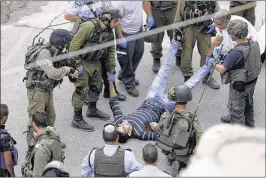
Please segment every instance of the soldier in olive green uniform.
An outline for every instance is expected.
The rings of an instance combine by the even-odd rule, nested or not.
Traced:
[[[45,169],[46,165],[51,161],[53,160],[57,160],[63,162],[64,158],[64,153],[61,147],[61,144],[60,137],[56,132],[54,128],[49,126],[47,128],[47,117],[46,113],[36,112],[37,113],[33,114],[32,121],[32,126],[34,130],[37,134],[37,142],[32,152],[27,156],[25,161],[22,165],[21,170],[22,174],[26,177],[40,177]]]
[[[55,122],[56,116],[54,107],[53,96],[53,89],[61,83],[62,83],[64,76],[68,75],[74,78],[78,78],[78,71],[73,69],[72,67],[65,66],[65,64],[61,61],[54,62],[50,59],[54,56],[62,54],[62,52],[71,40],[72,38],[71,34],[67,30],[61,29],[57,29],[51,33],[49,43],[45,44],[41,43],[37,43],[37,44],[29,47],[26,55],[25,66],[24,66],[27,71],[25,79],[26,81],[27,94],[29,102],[27,111],[28,111],[30,121],[28,125],[28,129],[26,138],[29,148],[29,152],[35,144],[35,140],[33,137],[33,130],[30,123],[32,116],[35,112],[46,112],[48,116],[47,125],[53,127]]]
[[[245,18],[254,26],[255,26],[255,19],[256,21],[255,12],[255,7],[254,7],[241,11],[233,13],[232,14],[232,15],[236,15],[241,16]],[[230,8],[232,8],[246,4],[251,2],[255,2],[256,3],[255,1],[231,1],[230,4]]]
[[[147,15],[147,24],[148,28],[152,28],[153,26],[157,27],[161,27],[163,26],[172,24],[174,20],[174,18],[176,11],[177,1],[148,1],[144,2],[144,9]],[[151,45],[151,53],[154,61],[153,64],[153,71],[154,73],[158,73],[160,66],[160,59],[162,56],[162,44],[164,36],[164,32],[157,34],[157,40],[154,41]],[[171,41],[173,37],[173,35],[172,30],[168,30],[167,34],[169,37]],[[176,62],[178,66],[180,63],[180,51],[176,58]]]
[[[89,99],[88,108],[86,114],[87,117],[97,117],[106,120],[111,119],[109,115],[99,110],[96,106],[96,104],[99,98],[99,94],[101,93],[103,84],[102,77],[102,72],[101,59],[107,55],[107,60],[106,62],[109,74],[115,74],[115,41],[113,46],[107,48],[94,51],[75,57],[74,58],[79,68],[83,68],[83,72],[80,75],[75,84],[76,89],[75,90],[72,97],[72,104],[74,108],[74,117],[72,122],[72,126],[86,131],[93,131],[94,127],[86,122],[83,118],[82,113],[82,108],[84,104],[84,89],[87,85],[89,86],[88,95],[88,101]],[[112,30],[118,22],[119,18],[119,12],[116,8],[111,8],[104,11],[99,19],[95,18],[81,24],[79,29],[73,38],[70,44],[70,51],[75,51],[84,48],[114,40],[114,35]]]
[[[166,111],[161,117],[159,125],[161,128],[161,134],[157,142],[157,146],[162,149],[163,153],[167,155],[168,160],[172,163],[173,171],[172,176],[176,175],[180,170],[182,168],[186,167],[189,158],[194,151],[194,149],[202,134],[202,130],[201,125],[191,112],[188,111],[186,107],[187,103],[192,100],[192,92],[186,85],[181,85],[176,87],[170,88],[168,95],[169,99],[176,102],[175,108],[171,111]]]
[[[207,26],[206,23],[208,22],[201,22],[197,23],[183,27],[182,28],[184,35],[184,42],[182,48],[181,69],[186,82],[193,74],[192,62],[192,58],[193,50],[197,40],[197,44],[198,50],[201,56],[200,66],[203,66],[205,64],[206,56],[211,45],[211,35],[206,33],[210,33],[216,30],[215,29],[214,25],[209,25],[213,22],[210,22]],[[205,14],[212,14],[219,10],[219,5],[217,1],[188,1],[180,0],[178,4],[177,9],[175,16],[174,23],[180,22],[202,16]],[[220,87],[218,83],[212,78],[207,82],[208,76],[203,80],[203,83],[207,83],[208,86],[214,89],[218,89]],[[208,32],[201,31],[204,27],[209,28]]]

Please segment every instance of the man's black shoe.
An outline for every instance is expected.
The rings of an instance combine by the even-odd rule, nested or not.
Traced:
[[[154,58],[153,61],[153,71],[156,75],[157,74],[160,68],[160,58]]]

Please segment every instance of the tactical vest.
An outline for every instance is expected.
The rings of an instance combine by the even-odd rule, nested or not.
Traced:
[[[227,71],[222,74],[221,75],[222,82],[223,84],[227,84],[229,83],[233,84],[233,88],[239,91],[239,92],[243,92],[245,90],[245,86],[256,82],[258,76],[259,76],[261,69],[261,64],[260,51],[258,43],[255,41],[247,40],[249,41],[249,45],[245,45],[241,44],[237,45],[233,50],[236,50],[241,51],[244,57],[242,61],[241,59],[233,68],[233,69]]]
[[[26,88],[30,89],[34,89],[38,91],[51,91],[57,86],[62,83],[63,79],[59,80],[54,80],[48,77],[45,73],[45,72],[37,68],[28,65],[35,64],[38,57],[38,56],[42,50],[47,50],[53,55],[52,51],[50,50],[50,46],[51,47],[49,43],[44,45],[43,43],[38,43],[29,47],[25,57],[25,62],[24,67],[27,71],[26,73],[26,77],[24,77],[23,82],[26,80]],[[54,63],[53,64],[55,68],[59,68],[63,66],[60,61]]]
[[[216,4],[216,2],[214,1],[186,1],[184,11],[182,16],[183,20],[191,19],[199,17],[210,14],[214,13],[215,8]],[[202,25],[203,22],[199,22],[201,23],[196,23],[196,25]]]
[[[82,47],[83,48],[93,48],[93,46],[104,43],[110,41],[110,33],[112,33],[112,31],[102,30],[100,26],[98,21],[95,19],[91,19],[88,21],[91,21],[95,26],[95,28],[92,37],[89,38]],[[83,60],[94,61],[95,61],[99,60],[103,58],[107,55],[107,48],[102,49],[98,50],[83,54],[80,56]]]
[[[16,142],[5,129],[0,129],[0,168],[5,169],[7,169],[5,164],[4,153],[4,152],[8,150],[6,148],[11,146],[9,140],[7,143],[6,138],[11,137],[13,144],[16,144]],[[18,164],[18,151],[14,145],[13,146],[12,156],[13,164],[16,165]]]
[[[151,3],[152,8],[157,9],[161,9],[162,11],[175,7],[177,5],[177,1],[150,1]]]
[[[103,147],[101,148],[96,148],[95,152],[94,167],[94,176],[97,177],[126,177],[127,175],[127,174],[124,170],[124,164],[125,150],[119,147],[117,148],[116,153],[112,156],[106,156],[104,153]]]
[[[193,121],[193,115],[190,113],[183,113],[173,110],[171,114],[167,119],[166,117],[166,121],[163,125],[163,130],[156,144],[162,151],[169,153],[173,153],[174,155],[181,156],[186,156],[192,154],[195,146],[196,144],[196,135],[195,130],[193,126],[192,119]]]
[[[60,136],[59,136],[52,132],[54,131],[50,129],[52,127],[47,127],[47,129],[44,133],[39,136],[36,144],[33,150],[26,159],[26,162],[21,166],[30,172],[27,175],[29,176],[33,170],[34,162],[34,156],[36,149],[38,149],[39,146],[44,146],[48,147],[51,152],[51,157],[48,162],[52,161],[53,160],[57,160],[63,162],[65,157],[64,158],[64,153],[61,147],[61,143]]]

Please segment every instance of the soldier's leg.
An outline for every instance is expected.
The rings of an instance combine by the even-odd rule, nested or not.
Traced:
[[[27,111],[29,116],[28,129],[26,135],[26,139],[29,149],[28,147],[28,151],[27,155],[31,151],[36,143],[36,141],[33,135],[34,131],[31,125],[32,117],[35,112],[47,112],[47,105],[49,98],[49,93],[47,92],[42,92],[31,89],[27,89],[28,102],[28,106]]]
[[[47,109],[48,123],[47,121],[48,126],[50,126],[54,127],[55,119],[56,119],[56,115],[54,106],[53,97],[53,92],[51,92],[50,91],[47,105]]]
[[[153,58],[153,67],[152,69],[154,73],[158,73],[160,66],[160,58],[161,58],[163,54],[162,53],[162,44],[164,36],[164,32],[163,32],[156,34],[158,35],[158,39],[153,43],[151,44],[151,48],[150,52]],[[161,27],[165,25],[164,12],[163,13],[160,9],[156,9],[152,8],[152,13],[154,18],[155,26],[157,27]]]
[[[248,9],[245,10],[244,15],[243,17],[247,19],[254,27],[255,25],[255,19],[256,21],[255,12],[255,7]]]
[[[239,92],[234,89],[233,90],[232,84],[230,84],[229,95],[228,105],[227,106],[229,110],[231,119],[231,123],[235,124],[240,124],[245,125],[245,114],[244,116],[246,104],[246,99],[245,92]]]
[[[247,94],[246,102],[245,113],[245,125],[250,127],[254,127],[254,107],[253,96],[256,84],[257,83],[254,83],[252,84],[248,86],[247,85],[245,91]]]
[[[74,116],[72,122],[72,126],[79,129],[86,131],[93,131],[94,129],[94,127],[93,126],[88,124],[83,118],[82,113],[82,108],[84,104],[84,99],[85,95],[84,93],[84,89],[88,84],[89,80],[88,65],[90,64],[86,64],[89,62],[83,62],[83,67],[84,69],[82,74],[77,80],[75,84],[75,90],[72,96],[72,105],[74,109]]]
[[[109,120],[111,116],[97,109],[96,104],[99,99],[99,96],[102,90],[103,85],[102,76],[102,68],[101,63],[100,61],[96,61],[92,63],[91,64],[89,67],[89,101],[88,108],[86,114],[87,117],[97,117],[103,120]]]
[[[197,44],[198,50],[201,56],[200,66],[202,67],[205,64],[206,60],[206,56],[211,46],[211,35],[204,34],[200,33],[198,33],[197,38]],[[209,73],[203,80],[202,82],[210,87],[214,89],[219,89],[220,87],[220,86],[217,81],[216,81],[212,78],[213,77],[209,78]]]
[[[184,76],[185,80],[185,81],[189,79],[193,74],[192,61],[193,50],[196,42],[196,27],[195,27],[191,25],[186,27],[185,26],[183,33],[184,31],[184,42],[182,48],[183,51],[181,61],[181,65],[182,75]]]

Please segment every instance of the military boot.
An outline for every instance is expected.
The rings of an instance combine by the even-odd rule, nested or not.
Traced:
[[[83,118],[82,113],[82,109],[75,109],[74,112],[74,117],[72,121],[72,126],[79,129],[90,132],[93,131],[94,131],[94,127],[86,122]]]
[[[220,86],[217,81],[216,81],[211,77],[208,82],[208,76],[204,78],[202,82],[203,84],[207,84],[210,88],[215,89],[219,89],[220,87]]]
[[[171,173],[172,177],[177,177],[179,173],[180,168],[180,164],[179,161],[174,161],[172,164],[172,175]]]
[[[154,58],[153,61],[153,71],[156,75],[157,74],[160,68],[160,58]]]
[[[135,88],[137,87],[131,87],[133,88],[129,88],[125,90],[129,93],[128,94],[134,97],[138,97],[139,95],[139,93],[137,89]]]
[[[89,102],[87,111],[86,112],[86,116],[89,117],[96,117],[101,119],[102,120],[106,121],[110,119],[110,115],[107,115],[109,114],[102,112],[104,111],[99,111],[101,110],[97,109],[96,104],[96,102]]]
[[[221,122],[224,123],[232,123],[232,120],[230,115],[225,116],[221,117]]]

